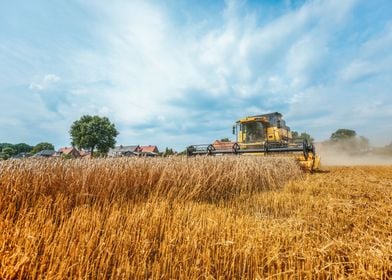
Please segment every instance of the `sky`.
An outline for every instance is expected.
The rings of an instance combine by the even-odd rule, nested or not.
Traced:
[[[392,0],[328,0],[298,1],[291,0],[164,1],[99,1],[71,0],[67,1],[27,0],[0,1],[0,142],[36,144],[43,141],[53,143],[57,148],[70,145],[69,127],[84,114],[106,116],[113,122],[120,133],[116,144],[158,145],[160,149],[171,147],[179,151],[192,144],[210,143],[217,139],[228,137],[232,139],[231,128],[235,121],[246,116],[280,111],[292,130],[309,132],[317,141],[324,141],[339,128],[354,129],[358,134],[369,138],[372,145],[381,146],[392,143]]]

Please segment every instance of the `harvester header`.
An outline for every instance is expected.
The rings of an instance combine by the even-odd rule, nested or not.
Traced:
[[[233,132],[236,142],[223,142],[217,141],[213,144],[193,145],[187,147],[187,152],[188,156],[197,155],[221,155],[225,154],[248,155],[266,155],[283,153],[295,157],[299,164],[305,169],[311,171],[315,171],[319,168],[320,158],[316,154],[315,148],[313,143],[309,143],[307,139],[301,139],[299,143],[298,139],[293,139],[290,129],[286,124],[281,113],[276,112],[272,113],[245,117],[237,121],[233,127]]]

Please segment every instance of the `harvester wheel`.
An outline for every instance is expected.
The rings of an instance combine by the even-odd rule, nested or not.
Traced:
[[[207,150],[207,154],[209,155],[213,154],[212,153],[215,149],[215,148],[211,143],[209,146],[208,144]]]
[[[314,145],[314,144],[311,145],[312,147],[311,151],[312,150],[313,157],[317,156],[316,155],[316,149]]]
[[[308,147],[308,143],[307,139],[304,139],[303,144],[303,151],[304,159],[307,160],[308,160],[309,152]]]
[[[270,146],[269,148],[269,143],[265,143],[264,145],[264,149],[265,153],[268,153]]]
[[[192,156],[194,151],[194,147],[193,146],[189,146],[188,148],[187,146],[187,156]]]
[[[240,150],[240,145],[239,147],[238,143],[234,143],[232,149],[234,154],[237,154],[238,150]]]

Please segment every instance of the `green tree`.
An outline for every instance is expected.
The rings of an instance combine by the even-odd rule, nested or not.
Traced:
[[[3,159],[7,159],[11,157],[11,156],[15,154],[15,150],[11,147],[9,146],[7,146],[3,148],[1,152],[3,154],[1,155]]]
[[[15,151],[15,154],[22,153],[27,153],[32,151],[33,147],[25,143],[17,143],[19,144],[15,144],[13,147]]]
[[[182,151],[177,153],[178,156],[183,156],[187,155],[187,149],[185,149]]]
[[[9,158],[8,155],[2,152],[0,152],[0,160],[7,160]]]
[[[336,141],[352,139],[356,137],[356,133],[354,130],[346,129],[339,129],[331,135],[330,140],[336,142]]]
[[[14,145],[10,143],[0,143],[0,150],[1,152],[3,148],[8,147],[14,148]]]
[[[168,157],[166,156],[174,155],[174,152],[172,148],[170,148],[166,147],[164,154],[163,152],[163,157]]]
[[[84,115],[78,120],[73,123],[70,129],[71,142],[72,146],[75,146],[79,148],[88,149],[91,153],[92,157],[95,148],[98,152],[106,154],[110,148],[114,148],[116,142],[115,138],[117,137],[119,133],[116,129],[114,124],[111,123],[107,117],[92,116],[88,115]]]
[[[295,142],[301,142],[306,139],[309,142],[313,142],[314,140],[315,139],[311,137],[311,135],[305,132],[303,132],[300,134],[296,131],[292,131],[292,137]]]
[[[38,143],[35,147],[34,145],[34,148],[30,151],[34,154],[39,152],[43,150],[55,150],[55,148],[53,144],[46,142],[40,142],[42,143]]]

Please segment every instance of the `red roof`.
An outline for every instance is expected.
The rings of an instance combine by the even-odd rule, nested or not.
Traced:
[[[153,145],[149,145],[147,146],[140,146],[141,152],[144,153],[158,153],[159,151],[157,147],[158,146]]]
[[[234,142],[228,142],[216,140],[212,145],[213,145],[216,150],[228,150],[232,149],[234,144],[236,143]]]
[[[58,152],[61,154],[66,155],[80,156],[80,152],[78,150],[73,147],[62,147],[64,148],[60,148]]]
[[[67,154],[71,153],[74,149],[73,147],[62,147],[64,148],[60,148],[58,151],[58,152],[63,154]]]

